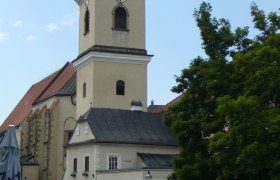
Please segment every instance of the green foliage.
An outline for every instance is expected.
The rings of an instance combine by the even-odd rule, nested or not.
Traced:
[[[197,24],[200,29],[204,49],[209,58],[205,59],[198,57],[194,59],[188,68],[183,69],[181,75],[176,77],[177,86],[173,87],[171,91],[184,94],[180,101],[164,113],[166,122],[173,130],[181,147],[181,153],[174,161],[174,174],[168,178],[173,180],[196,179],[280,179],[280,156],[279,152],[280,146],[280,40],[279,28],[280,18],[276,13],[271,13],[267,16],[263,11],[259,10],[256,4],[252,4],[251,11],[256,28],[261,31],[254,40],[247,37],[249,33],[248,28],[238,28],[232,32],[229,21],[224,19],[217,20],[211,17],[212,6],[204,2],[194,14]]]

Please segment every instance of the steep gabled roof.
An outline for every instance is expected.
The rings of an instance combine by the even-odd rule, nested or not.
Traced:
[[[95,138],[95,143],[107,143],[130,144],[154,145],[171,146],[177,146],[175,135],[173,134],[168,126],[164,124],[164,121],[160,114],[133,111],[116,109],[96,108],[91,108],[85,115],[80,118],[81,121],[85,120],[88,121],[90,127],[93,134]]]
[[[67,96],[71,95],[69,96],[76,94],[76,75],[75,73],[72,77],[65,85],[58,93],[57,95],[63,96]]]
[[[13,125],[18,126],[31,112],[33,103],[34,104],[40,102],[53,96],[64,86],[75,73],[75,70],[72,65],[73,64],[67,63],[64,67],[45,78],[39,82],[35,84],[30,88],[7,118],[2,124],[0,128],[0,132],[4,132],[8,127],[9,125]]]
[[[48,84],[48,86],[36,100],[34,103],[35,104],[43,101],[51,97],[52,97],[58,93],[72,77],[75,73],[76,72],[72,64],[68,63],[59,71],[58,72],[57,76],[55,76],[52,82]]]

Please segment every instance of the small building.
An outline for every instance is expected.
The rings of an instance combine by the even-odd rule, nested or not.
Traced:
[[[150,113],[146,112],[116,109],[98,108],[92,108],[79,118],[73,135],[67,146],[67,168],[64,176],[64,180],[77,179],[81,180],[90,178],[106,180],[118,179],[122,180],[145,179],[146,176],[151,176],[155,179],[166,179],[172,173],[172,158],[179,153],[179,148],[176,142],[175,135],[171,132],[170,128],[166,126],[160,114]]]

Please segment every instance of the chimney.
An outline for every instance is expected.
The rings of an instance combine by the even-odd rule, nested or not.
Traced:
[[[142,112],[143,108],[142,107],[142,103],[139,99],[138,101],[134,100],[131,102],[131,111],[138,111]]]

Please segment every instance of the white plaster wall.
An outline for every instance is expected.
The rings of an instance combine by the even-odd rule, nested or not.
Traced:
[[[146,180],[145,177],[148,173],[149,170],[150,174],[151,175],[153,180],[167,180],[167,178],[172,172],[172,170],[150,170],[146,169],[148,170],[134,170],[122,171],[118,171],[112,172],[114,171],[108,172],[97,172],[96,176],[96,180]]]
[[[179,154],[179,149],[178,147],[158,146],[138,145],[117,144],[102,144],[100,147],[100,157],[103,161],[100,162],[100,168],[97,170],[105,170],[106,168],[106,162],[105,160],[107,156],[107,154],[112,153],[120,154],[121,156],[121,169],[142,168],[138,166],[139,164],[137,160],[137,152],[141,153],[162,154]]]
[[[83,142],[91,140],[94,140],[95,138],[91,131],[91,130],[87,121],[85,121],[81,122],[77,123],[77,124],[74,131],[73,135],[69,142],[69,144],[74,144],[79,142]]]
[[[72,179],[86,180],[88,178],[81,175],[84,171],[84,157],[89,154],[90,158],[90,171],[88,174],[91,176],[93,173],[97,178],[96,170],[99,171],[106,170],[106,166],[107,154],[115,153],[120,154],[121,158],[121,170],[132,169],[141,169],[141,163],[139,163],[139,159],[137,157],[137,152],[143,153],[162,154],[179,154],[179,147],[158,146],[136,145],[122,144],[124,145],[118,144],[96,144],[90,143],[88,144],[84,144],[73,146],[67,148],[67,166],[66,173],[64,178],[65,180]],[[75,178],[70,176],[73,170],[73,161],[74,157],[78,159],[78,171]],[[127,178],[121,180],[129,179],[129,177],[138,177],[140,172],[136,172],[129,175],[121,173],[118,176],[119,179],[123,178],[127,175]],[[104,175],[104,173],[99,173],[102,174],[99,179],[103,179],[115,177],[116,174],[112,175]],[[159,172],[154,176],[162,177],[171,172]]]

